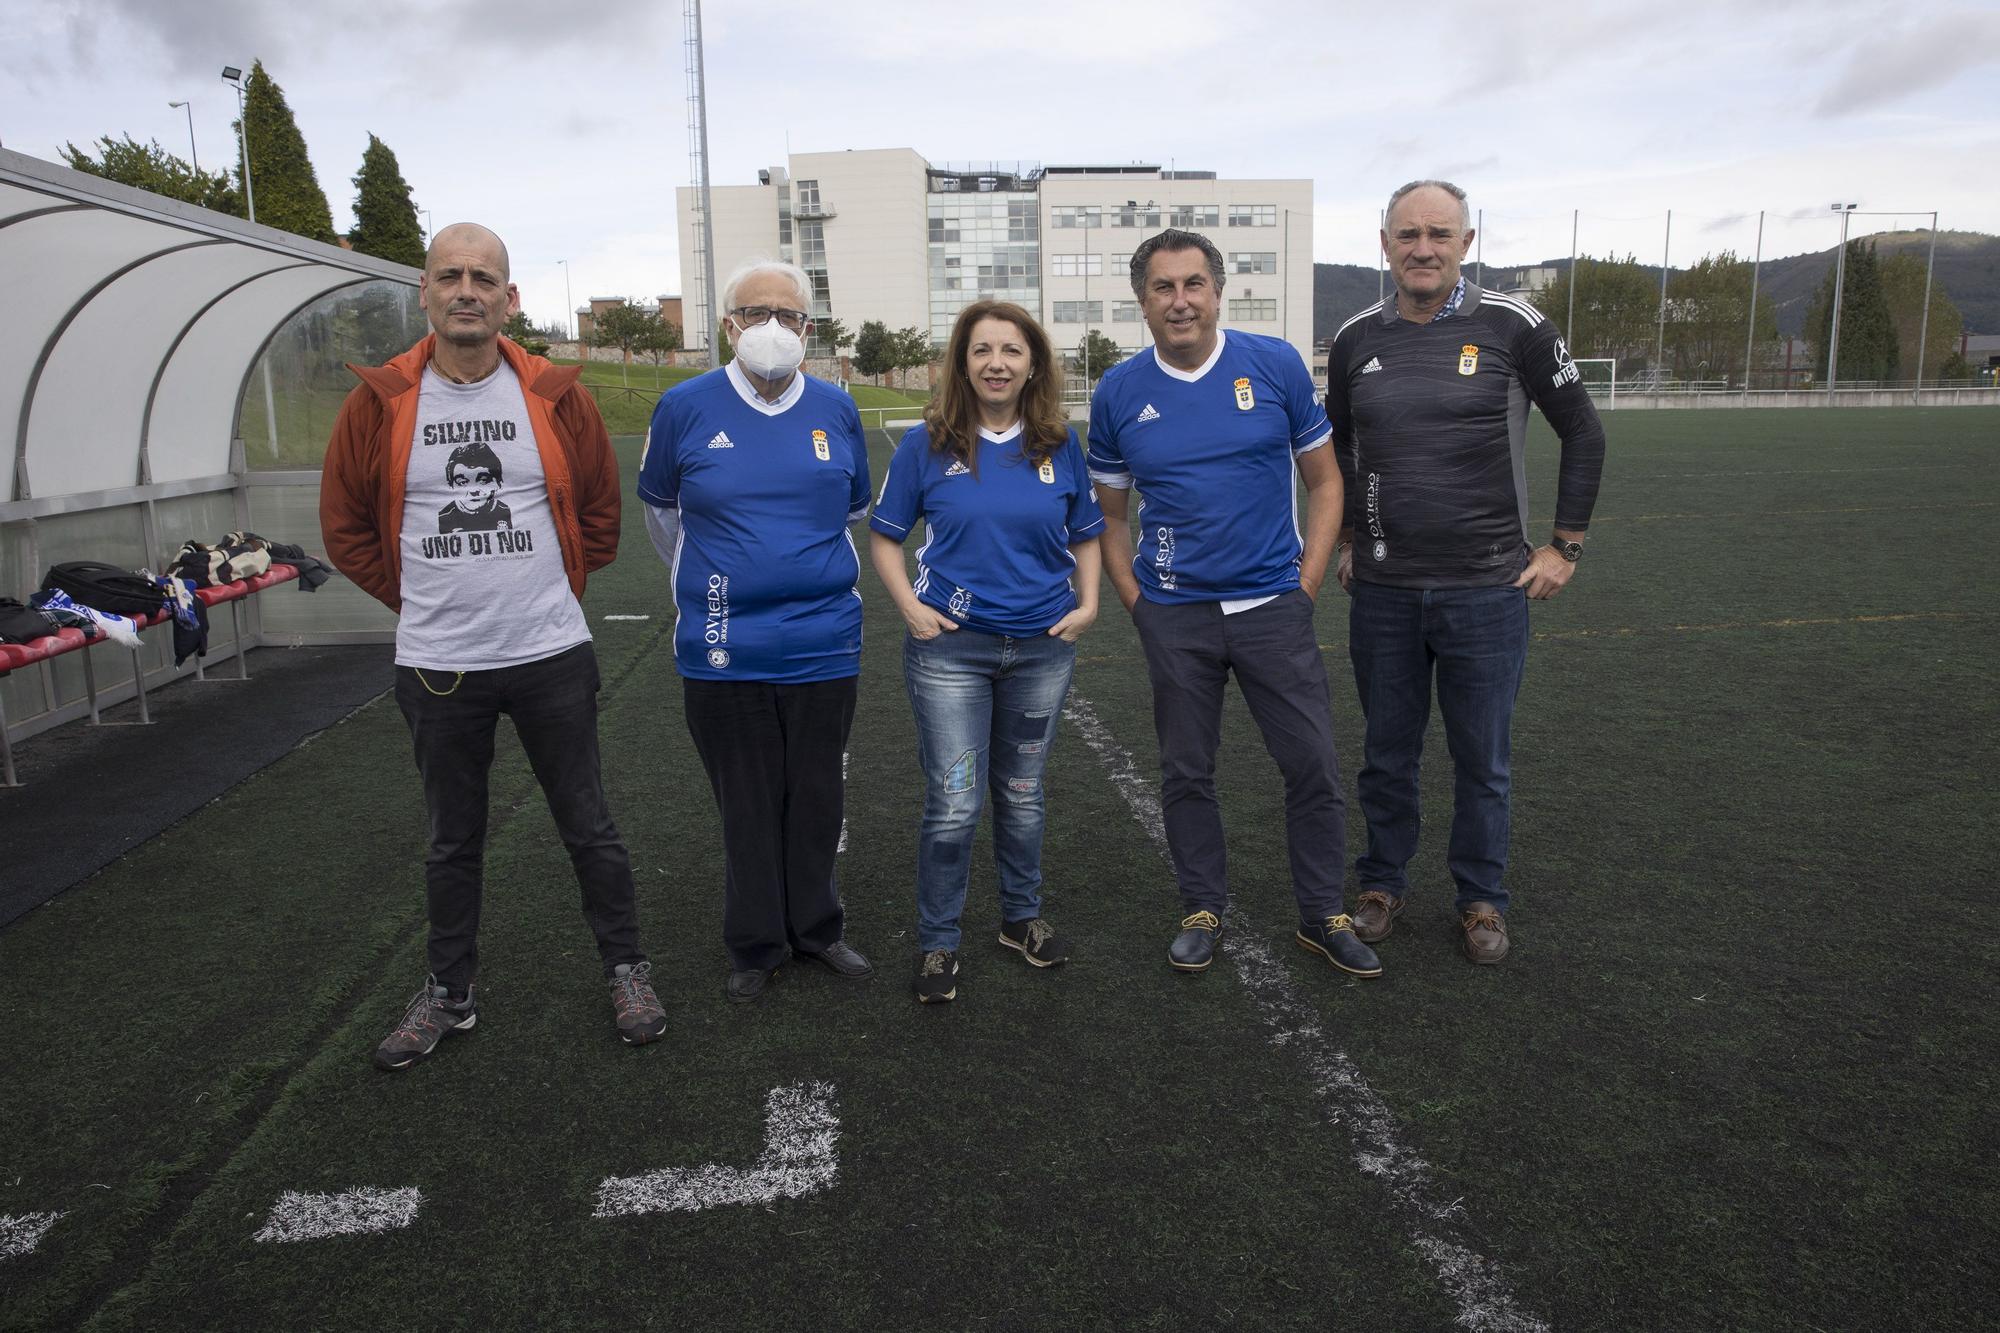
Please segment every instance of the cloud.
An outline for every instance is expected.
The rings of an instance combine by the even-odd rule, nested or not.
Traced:
[[[1992,15],[1963,10],[1931,18],[1898,32],[1876,35],[1853,50],[1844,73],[1821,94],[1816,106],[1819,113],[1842,115],[1856,113],[1919,93],[1936,90],[1964,71],[2000,61],[2000,49],[1987,39]]]

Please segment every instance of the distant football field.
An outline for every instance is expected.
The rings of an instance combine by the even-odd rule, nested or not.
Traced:
[[[479,1026],[407,1073],[378,1074],[368,1056],[422,978],[424,817],[402,718],[382,698],[0,935],[0,1328],[801,1328],[1942,1329],[1991,1325],[2000,1239],[1993,914],[2000,722],[2000,410],[1608,412],[1611,450],[1587,554],[1569,590],[1539,606],[1515,732],[1512,957],[1495,969],[1461,960],[1444,859],[1450,764],[1432,723],[1423,849],[1378,981],[1349,980],[1294,944],[1279,778],[1232,691],[1219,772],[1237,909],[1217,967],[1182,976],[1164,961],[1181,910],[1160,840],[1150,699],[1136,637],[1107,587],[1048,772],[1047,913],[1075,945],[1071,964],[1035,972],[994,942],[998,902],[984,833],[975,863],[956,1004],[913,1004],[915,827],[921,798],[895,611],[863,559],[867,633],[840,870],[852,942],[878,964],[870,983],[788,966],[759,1005],[723,1001],[720,835],[682,717],[663,574],[629,498],[622,559],[590,581],[607,783],[640,880],[642,930],[672,1022],[666,1041],[635,1051],[618,1043],[566,856],[504,727],[487,861]],[[1360,741],[1341,592],[1328,589],[1318,615],[1350,798]],[[1529,461],[1536,534],[1552,516],[1556,447],[1538,418]],[[639,442],[619,442],[629,488]],[[877,482],[892,440],[872,439]]]

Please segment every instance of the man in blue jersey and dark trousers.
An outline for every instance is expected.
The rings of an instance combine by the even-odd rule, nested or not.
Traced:
[[[1199,233],[1168,229],[1137,247],[1130,276],[1156,347],[1107,371],[1092,403],[1088,463],[1106,519],[1104,568],[1135,623],[1147,659],[1161,756],[1163,820],[1185,912],[1168,954],[1171,965],[1186,972],[1207,969],[1226,927],[1228,908],[1224,838],[1214,782],[1225,682],[1232,672],[1285,782],[1287,838],[1301,944],[1351,976],[1380,976],[1376,954],[1357,938],[1343,904],[1344,808],[1325,671],[1314,627],[1314,608],[1342,516],[1342,482],[1327,445],[1331,433],[1302,356],[1284,340],[1218,328],[1225,268],[1218,247]],[[1294,468],[1308,495],[1306,532],[1298,529]],[[1140,491],[1138,547],[1133,549],[1127,497]]]
[[[1339,328],[1330,351],[1327,407],[1348,498],[1337,575],[1350,594],[1350,651],[1366,726],[1358,792],[1368,831],[1367,852],[1357,859],[1356,933],[1371,943],[1387,937],[1403,907],[1420,827],[1419,762],[1434,686],[1456,781],[1448,854],[1465,957],[1474,964],[1497,964],[1507,953],[1511,716],[1523,674],[1529,635],[1528,600],[1552,598],[1567,584],[1580,558],[1604,459],[1605,433],[1564,340],[1532,303],[1469,283],[1459,270],[1474,237],[1464,191],[1448,182],[1421,179],[1402,186],[1391,198],[1381,239],[1395,291]],[[1524,448],[1529,403],[1537,405],[1562,443],[1552,538],[1539,547],[1530,541]]]
[[[833,873],[843,814],[843,757],[855,710],[862,635],[858,556],[846,526],[867,516],[870,492],[866,444],[854,399],[836,386],[803,374],[804,338],[811,329],[809,279],[793,264],[759,260],[737,269],[721,291],[734,360],[665,393],[653,413],[637,486],[653,542],[669,566],[676,619],[674,643],[688,729],[710,780],[721,821],[725,863],[724,941],[732,968],[724,992],[733,1003],[756,1001],[781,963],[796,956],[854,981],[873,974],[868,960],[844,941],[844,916]]]

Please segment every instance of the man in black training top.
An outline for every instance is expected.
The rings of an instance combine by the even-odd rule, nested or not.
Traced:
[[[1550,321],[1523,299],[1483,290],[1459,272],[1474,237],[1464,191],[1445,181],[1406,184],[1391,197],[1381,241],[1396,289],[1388,298],[1349,319],[1336,334],[1329,359],[1327,409],[1347,499],[1336,574],[1350,593],[1350,648],[1365,725],[1365,753],[1357,788],[1368,831],[1367,851],[1357,859],[1356,935],[1370,943],[1386,938],[1403,906],[1420,824],[1418,768],[1434,680],[1456,778],[1448,854],[1468,960],[1497,964],[1507,953],[1510,726],[1529,642],[1527,600],[1552,598],[1567,584],[1581,555],[1602,469],[1606,437],[1568,349]],[[1540,408],[1562,444],[1554,533],[1545,545],[1530,540],[1524,445],[1529,402]]]

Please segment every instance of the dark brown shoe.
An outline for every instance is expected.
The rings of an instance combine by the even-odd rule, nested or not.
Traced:
[[[1352,929],[1357,938],[1365,943],[1374,944],[1388,937],[1392,930],[1394,919],[1403,909],[1402,901],[1381,890],[1366,890],[1358,895],[1356,909],[1352,917]]]
[[[1504,917],[1490,903],[1474,903],[1463,914],[1463,950],[1469,962],[1476,964],[1496,964],[1508,954],[1509,942]]]

